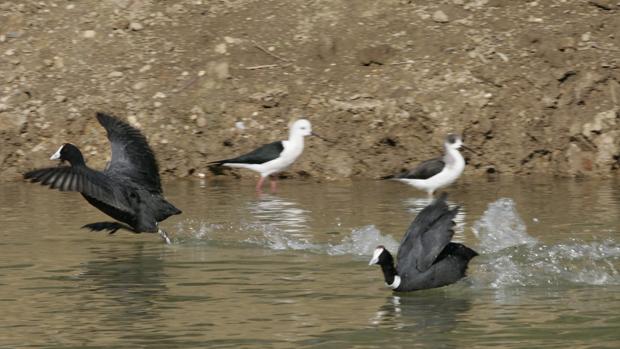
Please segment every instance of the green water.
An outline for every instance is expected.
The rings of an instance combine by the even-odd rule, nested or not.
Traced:
[[[618,181],[539,181],[532,183],[528,181],[462,182],[450,188],[450,203],[461,206],[455,238],[482,253],[470,263],[469,277],[449,287],[397,295],[384,287],[380,269],[366,265],[375,246],[381,243],[393,250],[413,217],[427,203],[425,195],[399,183],[372,181],[341,183],[281,182],[278,194],[255,195],[252,182],[227,181],[203,183],[184,181],[165,183],[168,198],[185,212],[162,223],[173,237],[173,244],[165,247],[156,235],[119,233],[112,236],[80,230],[81,225],[107,219],[75,193],[62,193],[27,183],[0,184],[0,348],[389,348],[410,347],[451,348],[455,347],[530,348],[616,348],[620,346],[620,187]]]

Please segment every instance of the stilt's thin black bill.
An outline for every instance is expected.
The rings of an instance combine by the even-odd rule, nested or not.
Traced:
[[[311,136],[312,135],[318,138],[331,143],[337,143],[334,141],[321,136],[318,134],[314,132],[311,132]]]
[[[462,148],[471,152],[479,156],[481,155],[481,154],[469,147],[464,145],[461,145]]]

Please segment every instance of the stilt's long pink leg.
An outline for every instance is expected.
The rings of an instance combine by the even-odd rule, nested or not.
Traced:
[[[270,184],[271,192],[274,193],[276,192],[277,184],[277,183],[276,179],[272,176],[270,176]]]
[[[257,192],[261,192],[262,190],[263,183],[265,178],[261,176],[258,182],[257,181],[256,190]]]

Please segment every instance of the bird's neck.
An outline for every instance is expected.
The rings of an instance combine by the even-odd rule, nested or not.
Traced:
[[[384,278],[385,282],[388,286],[393,284],[397,274],[396,268],[395,268],[393,263],[384,263],[386,264],[381,264],[382,271],[384,275]]]
[[[289,141],[289,144],[297,146],[302,146],[303,148],[304,142],[304,136],[294,133],[290,133],[288,141]]]
[[[86,166],[86,164],[83,156],[81,152],[77,151],[79,152],[74,153],[67,161],[70,163],[72,167],[82,166]]]
[[[453,148],[445,146],[445,150],[444,161],[448,166],[457,166],[464,165],[464,159],[458,149]]]

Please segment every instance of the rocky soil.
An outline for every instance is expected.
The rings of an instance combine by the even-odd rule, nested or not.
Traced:
[[[174,177],[214,177],[206,162],[247,151],[262,143],[287,137],[288,122],[302,116],[310,119],[316,132],[339,142],[334,145],[309,137],[304,155],[285,175],[323,179],[374,178],[396,171],[439,153],[446,132],[462,132],[466,143],[481,154],[465,152],[470,175],[520,175],[540,172],[571,176],[611,176],[620,173],[620,0],[380,0],[164,0],[1,0],[0,5],[0,180],[15,180],[27,169],[53,164],[47,158],[65,141],[80,146],[91,166],[102,168],[110,155],[105,133],[94,118],[95,111],[106,111],[122,117],[144,130],[158,156],[163,174]],[[225,171],[236,176],[255,177],[251,172]]]

